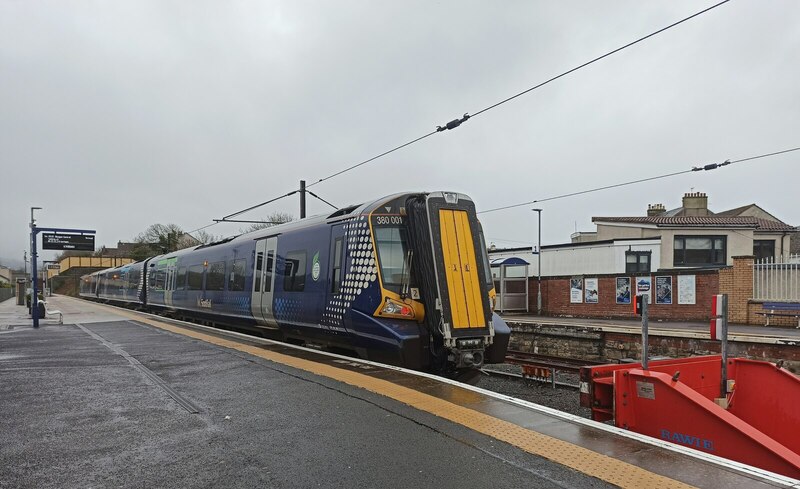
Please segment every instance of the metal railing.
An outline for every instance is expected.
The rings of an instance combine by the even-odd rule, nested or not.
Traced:
[[[800,301],[800,255],[790,255],[778,259],[772,258],[767,258],[756,261],[753,265],[753,300],[787,301]]]

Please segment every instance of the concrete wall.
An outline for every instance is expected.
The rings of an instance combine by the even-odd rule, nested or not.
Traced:
[[[660,262],[653,262],[655,267],[663,269],[670,269],[675,268],[673,260],[674,239],[675,235],[688,236],[710,236],[715,235],[726,236],[726,244],[727,248],[726,265],[733,266],[733,256],[751,255],[753,251],[753,240],[775,240],[775,255],[788,254],[790,247],[790,236],[779,233],[754,233],[754,229],[720,229],[708,228],[704,229],[688,228],[679,229],[647,227],[641,227],[637,225],[613,225],[597,223],[598,240],[633,238],[661,238],[661,257]]]
[[[641,360],[641,334],[605,332],[596,328],[571,325],[516,323],[512,320],[508,323],[512,330],[509,349],[532,353],[598,361],[615,362],[623,358]],[[784,361],[784,367],[795,373],[800,372],[800,348],[794,345],[781,345],[733,341],[729,341],[729,356],[734,357],[741,357],[774,362]],[[649,344],[651,356],[667,356],[676,358],[700,355],[719,354],[720,342],[706,339],[660,336],[651,332]]]
[[[661,245],[658,239],[650,241],[633,240],[629,241],[622,240],[611,243],[576,243],[570,246],[548,247],[543,247],[541,254],[542,270],[542,276],[557,276],[587,274],[624,274],[626,269],[625,252],[629,250],[634,251],[651,251],[651,266],[653,270],[657,269],[661,260]],[[524,250],[519,249],[506,251],[496,251],[489,253],[490,261],[501,258],[515,257],[520,258],[529,263],[528,273],[530,278],[538,276],[538,255],[530,249]]]

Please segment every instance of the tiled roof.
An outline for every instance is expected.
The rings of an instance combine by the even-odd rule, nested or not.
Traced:
[[[758,230],[777,231],[795,231],[796,228],[785,223],[746,216],[715,216],[646,216],[624,217],[593,217],[592,222],[612,222],[654,225],[658,227],[732,227],[753,228]]]

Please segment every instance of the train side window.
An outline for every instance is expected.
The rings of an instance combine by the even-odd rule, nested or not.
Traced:
[[[283,282],[284,291],[291,292],[300,292],[304,290],[306,270],[306,251],[294,251],[287,253],[286,257],[283,272],[284,277]]]
[[[201,265],[195,265],[188,268],[187,290],[202,290],[203,286],[203,279],[204,267]]]
[[[267,252],[264,282],[264,292],[271,292],[273,270],[274,268],[274,249]]]
[[[225,262],[216,262],[210,264],[206,280],[206,291],[221,291],[225,289]]]
[[[182,267],[177,270],[177,275],[175,287],[175,290],[185,290],[186,286],[186,281],[187,271],[186,267]]]
[[[263,252],[259,251],[256,257],[256,264],[254,276],[254,287],[253,291],[257,293],[261,291],[261,276],[263,260]]]
[[[141,274],[139,270],[134,270],[136,271],[132,271],[129,275],[129,288],[132,289],[138,289],[139,283],[141,276]]]
[[[343,238],[336,238],[334,246],[334,255],[332,261],[332,279],[331,292],[335,294],[340,293],[342,262],[342,248]]]
[[[156,270],[155,277],[155,290],[164,290],[165,286],[166,272],[164,268],[160,268]]]
[[[234,260],[230,277],[229,291],[245,291],[245,273],[246,259],[237,259],[239,260]]]

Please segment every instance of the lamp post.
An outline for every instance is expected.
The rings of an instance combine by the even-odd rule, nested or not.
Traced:
[[[534,208],[533,211],[537,212],[538,216],[538,239],[537,254],[538,258],[537,275],[537,314],[540,315],[542,314],[542,306],[541,283],[541,215],[542,209],[538,208]]]
[[[41,207],[31,207],[31,220],[30,224],[31,230],[31,276],[32,280],[31,311],[34,329],[39,327],[38,306],[37,273],[37,265],[36,226],[34,216],[34,210],[41,210]]]

